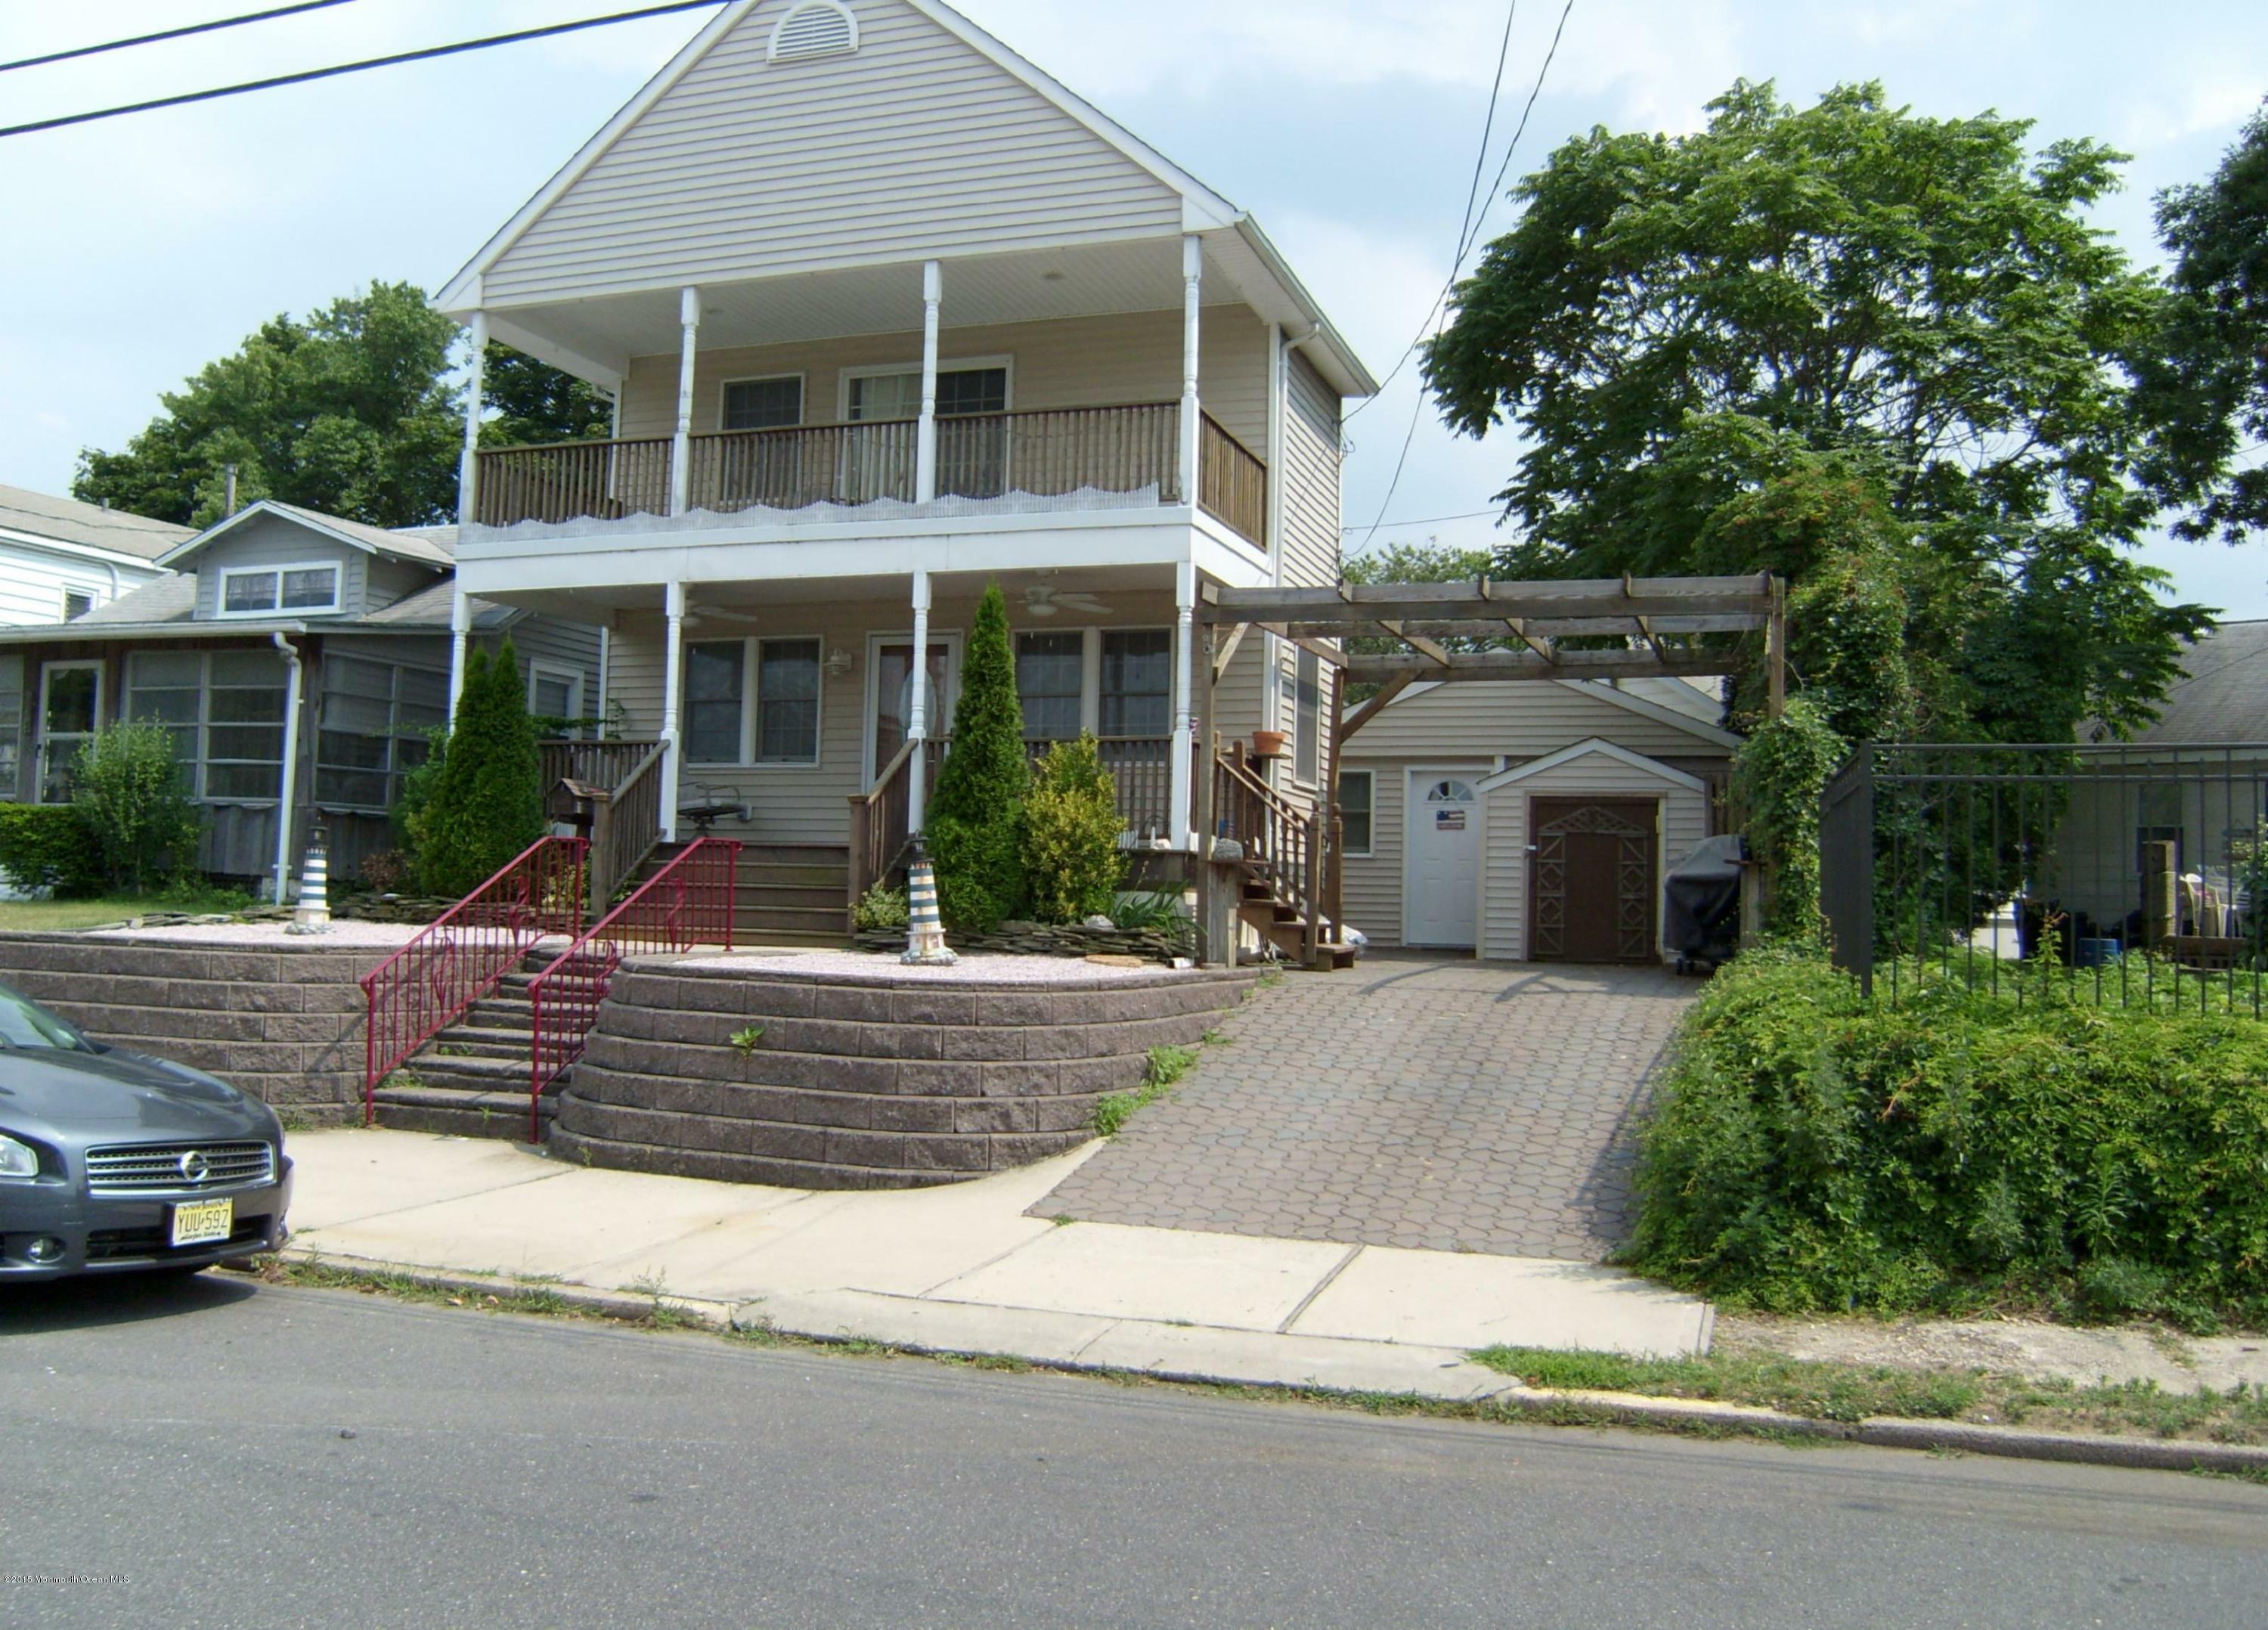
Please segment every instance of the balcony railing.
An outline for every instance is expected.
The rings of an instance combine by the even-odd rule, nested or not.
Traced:
[[[1179,403],[1152,402],[1125,406],[945,417],[937,421],[937,494],[941,497],[988,499],[1016,493],[1057,498],[1088,490],[1170,505],[1183,501],[1178,470]],[[917,490],[918,423],[898,420],[699,434],[689,439],[686,482],[688,507],[721,513],[762,507],[792,511],[821,503],[858,505],[888,498],[911,503]],[[488,526],[669,513],[672,481],[670,439],[640,439],[490,449],[480,453],[475,519]],[[1207,415],[1200,424],[1200,502],[1206,511],[1256,543],[1265,541],[1267,472],[1261,461]]]

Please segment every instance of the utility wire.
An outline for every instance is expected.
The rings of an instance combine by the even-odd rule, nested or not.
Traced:
[[[425,60],[643,18],[723,4],[726,0],[673,0],[635,10],[390,55],[385,56],[112,107],[0,128],[0,138],[313,81],[368,70]]]
[[[1504,158],[1491,188],[1491,200],[1506,175],[1561,43],[1574,0],[1565,0],[1555,32],[1505,152]],[[1410,420],[1398,455],[1395,471],[1376,517],[1357,547],[1357,552],[1367,548],[1378,531],[1395,497],[1406,467],[1407,457],[1426,402],[1422,387],[1418,393]],[[1483,231],[1487,211],[1485,206],[1469,222],[1450,275],[1426,320],[1428,327],[1452,289],[1465,257]],[[1424,338],[1424,328],[1393,371],[1397,373]]]
[[[247,25],[349,3],[349,0],[301,0],[297,4],[283,5],[261,11],[180,26],[142,35],[58,51],[18,61],[0,63],[0,72],[43,65]]]
[[[1471,519],[1498,516],[1501,512],[1491,509],[1450,515],[1418,518],[1397,518],[1395,521],[1377,523],[1398,528]],[[1343,533],[1363,530],[1363,523],[1358,522],[1343,526],[1340,529]]]

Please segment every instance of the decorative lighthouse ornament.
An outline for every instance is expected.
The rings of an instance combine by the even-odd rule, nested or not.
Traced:
[[[957,954],[946,946],[938,910],[933,867],[917,837],[908,877],[909,926],[908,946],[901,959],[904,963],[918,965],[950,965],[958,962]]]
[[[315,935],[329,933],[332,921],[328,903],[328,838],[326,830],[319,823],[313,829],[304,859],[299,895],[291,921],[286,926],[285,933],[295,935]]]

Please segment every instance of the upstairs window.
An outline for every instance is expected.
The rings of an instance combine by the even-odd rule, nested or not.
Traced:
[[[725,384],[721,418],[722,428],[726,431],[744,431],[792,427],[802,423],[804,380],[799,374],[779,377],[729,381]]]
[[[770,43],[769,60],[776,63],[851,54],[858,48],[858,21],[849,8],[832,0],[811,0],[792,8],[775,28]]]
[[[335,562],[267,567],[225,569],[221,573],[217,614],[225,617],[291,613],[327,613],[339,610],[340,568]]]

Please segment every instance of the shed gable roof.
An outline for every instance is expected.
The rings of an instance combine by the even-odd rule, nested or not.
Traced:
[[[1483,796],[1590,756],[1603,756],[1664,782],[1692,791],[1706,793],[1708,785],[1697,777],[1603,739],[1591,738],[1523,764],[1498,772],[1480,781],[1477,789]]]
[[[922,258],[947,253],[1089,242],[1179,231],[1192,215],[1209,226],[1235,220],[1232,206],[939,0],[846,0],[858,18],[858,49],[795,61],[770,61],[774,30],[798,0],[734,0],[539,192],[436,299],[447,310]]]

